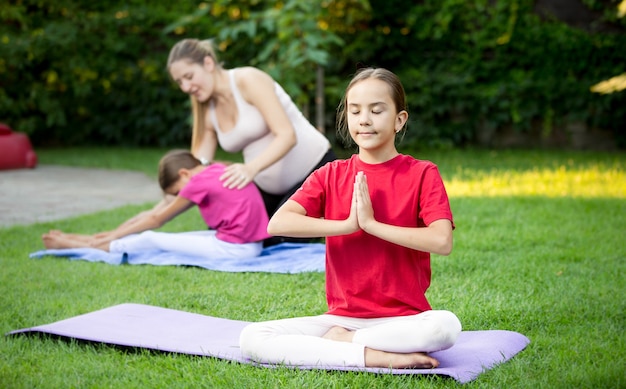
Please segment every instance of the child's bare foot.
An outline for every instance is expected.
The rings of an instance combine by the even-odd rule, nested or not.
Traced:
[[[334,326],[327,331],[322,337],[326,339],[337,341],[347,342],[351,342],[354,335],[354,331],[351,331],[339,326]]]
[[[48,249],[57,249],[64,248],[61,242],[62,241],[61,234],[57,233],[51,231],[51,233],[47,233],[42,235],[42,239],[44,246]]]
[[[48,249],[59,249],[80,248],[89,247],[88,241],[90,238],[90,236],[86,236],[61,233],[48,233],[42,235],[42,239],[44,246]]]
[[[75,243],[80,242],[86,244],[84,245],[88,245],[93,239],[92,235],[78,234],[70,233],[66,233],[60,230],[49,230],[48,235],[56,237],[60,239],[73,241]]]
[[[435,368],[439,366],[439,361],[423,352],[407,353],[402,353],[386,352],[365,347],[365,367],[400,368]],[[330,340],[346,342],[352,342],[354,332],[339,326],[336,326],[329,329],[322,337]]]
[[[436,368],[439,364],[438,360],[429,356],[425,353],[418,352],[414,353],[397,353],[387,352],[366,348],[365,351],[365,363],[366,367],[372,367],[395,368],[401,369],[406,368],[416,368],[423,369]]]

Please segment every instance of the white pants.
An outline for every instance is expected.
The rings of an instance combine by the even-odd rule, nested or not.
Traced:
[[[461,331],[461,323],[452,312],[440,310],[431,310],[416,315],[399,317],[367,319],[346,317],[326,314],[318,316],[296,318],[254,323],[244,328],[240,336],[240,347],[244,356],[261,363],[297,365],[365,367],[365,347],[378,350],[399,353],[422,352],[434,352],[452,347]],[[321,338],[332,326],[339,326],[355,332],[352,343],[335,341]]]
[[[260,254],[263,248],[262,241],[242,244],[225,242],[216,237],[216,231],[212,230],[205,231],[200,231],[176,233],[146,231],[139,234],[130,235],[117,240],[111,241],[109,251],[113,253],[137,253],[154,250],[158,250],[211,259],[244,258],[254,257]]]

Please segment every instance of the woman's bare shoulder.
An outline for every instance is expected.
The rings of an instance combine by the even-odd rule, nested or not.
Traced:
[[[259,82],[263,82],[267,83],[269,82],[273,83],[273,80],[271,76],[262,70],[258,68],[250,66],[240,67],[235,69],[235,75],[236,81],[239,86],[253,86],[258,85]]]
[[[259,100],[266,99],[269,94],[274,90],[274,81],[270,75],[259,69],[254,67],[243,67],[235,69],[235,81],[240,92],[245,100],[249,103],[256,105]]]

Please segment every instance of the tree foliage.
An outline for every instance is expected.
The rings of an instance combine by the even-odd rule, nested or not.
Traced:
[[[537,2],[529,0],[498,1],[424,0],[409,5],[400,0],[370,0],[371,8],[375,10],[350,37],[340,35],[348,44],[343,48],[346,65],[338,72],[347,73],[352,64],[360,62],[389,68],[399,74],[406,87],[411,114],[407,141],[427,145],[459,145],[476,142],[482,133],[490,136],[506,127],[524,135],[539,131],[544,137],[573,123],[583,123],[589,128],[598,127],[613,131],[624,143],[626,115],[625,109],[626,93],[598,96],[589,92],[590,86],[609,76],[622,73],[626,57],[625,21],[617,19],[614,3],[587,0],[588,6],[598,15],[587,30],[571,26],[553,17],[538,15],[535,7]],[[404,8],[402,13],[393,11]]]
[[[626,18],[620,18],[615,0],[582,0],[576,3],[586,12],[586,24],[573,23],[545,10],[548,0],[422,0],[414,2],[399,0],[229,0],[195,3],[135,0],[103,2],[59,0],[18,0],[0,8],[0,118],[16,129],[29,133],[36,144],[100,143],[138,145],[169,145],[189,143],[189,109],[187,98],[171,83],[164,68],[170,45],[184,37],[213,38],[227,67],[250,65],[261,67],[275,77],[306,112],[314,96],[317,66],[325,68],[326,127],[333,128],[335,108],[351,75],[361,66],[382,66],[399,74],[407,91],[410,114],[409,130],[405,142],[427,146],[458,146],[480,141],[489,144],[489,139],[504,129],[524,135],[539,133],[544,136],[566,129],[572,124],[611,131],[626,146],[626,91],[606,94],[590,93],[590,86],[624,72],[626,60]]]
[[[35,144],[57,144],[96,143],[145,145],[164,145],[181,142],[188,132],[186,120],[188,113],[184,105],[186,100],[168,79],[164,67],[164,58],[175,37],[162,34],[163,27],[172,21],[172,13],[192,12],[193,8],[140,1],[123,1],[101,2],[66,0],[22,0],[0,8],[0,16],[3,25],[0,31],[0,76],[2,81],[0,91],[0,118],[17,130],[30,133]]]

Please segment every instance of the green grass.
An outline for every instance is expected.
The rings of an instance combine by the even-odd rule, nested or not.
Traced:
[[[428,296],[434,307],[455,311],[467,330],[500,329],[519,331],[531,339],[530,345],[512,360],[480,376],[465,388],[626,388],[624,361],[626,357],[625,317],[626,205],[626,154],[541,151],[450,151],[413,154],[437,163],[446,182],[456,222],[454,253],[447,257],[433,256],[433,281]],[[0,320],[2,332],[51,322],[125,302],[143,303],[214,316],[252,321],[322,313],[325,309],[323,273],[293,275],[220,273],[195,268],[136,266],[114,266],[55,258],[29,259],[27,254],[42,248],[39,235],[51,228],[89,232],[110,227],[143,208],[131,206],[56,222],[0,229]],[[108,346],[69,342],[50,337],[0,337],[0,386],[9,388],[106,387],[243,387],[274,388],[414,387],[435,388],[461,387],[454,380],[438,377],[375,375],[362,373],[265,369],[207,358],[124,350]],[[152,174],[163,150],[72,149],[38,151],[41,163],[132,169]],[[170,231],[197,229],[201,222],[190,214],[165,227]]]

